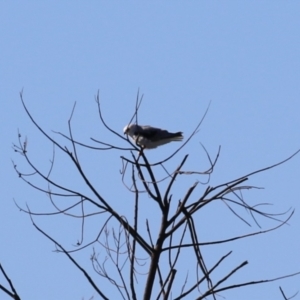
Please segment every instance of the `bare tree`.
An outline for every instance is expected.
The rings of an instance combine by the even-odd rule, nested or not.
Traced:
[[[121,299],[215,299],[225,291],[274,281],[299,274],[295,273],[267,279],[256,278],[250,281],[231,284],[232,275],[241,271],[248,263],[247,258],[228,272],[223,264],[232,254],[232,250],[214,258],[214,263],[208,263],[203,251],[205,247],[218,247],[236,240],[245,240],[250,237],[267,233],[287,224],[295,210],[275,214],[269,211],[266,203],[251,204],[244,197],[244,193],[259,187],[246,184],[250,177],[261,172],[265,172],[286,162],[296,155],[300,150],[281,162],[252,172],[236,179],[213,186],[209,185],[211,176],[219,159],[220,147],[213,159],[204,146],[202,146],[210,167],[204,170],[185,170],[184,167],[188,159],[188,155],[182,156],[175,166],[175,161],[179,156],[179,152],[196,134],[206,114],[183,144],[172,154],[160,161],[150,162],[143,148],[121,135],[105,122],[102,113],[99,93],[95,98],[98,108],[100,122],[110,133],[118,138],[121,145],[91,138],[92,145],[75,140],[72,129],[72,121],[75,105],[68,121],[68,134],[55,131],[56,137],[63,138],[63,142],[59,142],[42,129],[27,109],[21,92],[20,96],[25,110],[31,121],[46,139],[53,144],[53,155],[49,169],[43,172],[35,163],[28,150],[27,141],[19,132],[18,143],[13,145],[14,151],[20,153],[31,169],[30,173],[21,171],[13,161],[14,167],[19,177],[35,189],[46,195],[55,211],[51,212],[37,213],[30,207],[21,207],[16,203],[19,209],[29,215],[35,228],[55,244],[56,251],[63,253],[82,273],[102,299],[110,299],[110,288],[97,285],[90,274],[74,259],[73,252],[90,249],[92,265],[96,273],[105,281],[109,282],[119,292]],[[78,153],[81,148],[91,151],[122,151],[121,162],[122,167],[120,178],[124,184],[125,189],[131,193],[133,201],[128,202],[128,208],[131,204],[131,215],[121,214],[118,207],[111,205],[112,201],[93,185],[84,168]],[[243,222],[249,225],[253,221],[260,230],[219,240],[205,241],[199,236],[198,218],[200,211],[212,204],[225,205],[237,222]],[[77,220],[81,225],[81,238],[76,245],[61,244],[53,236],[38,226],[35,220],[37,216],[50,217],[60,215]],[[72,189],[58,181],[53,171],[56,167],[56,152],[63,154],[65,158],[71,162],[82,180],[82,186]],[[86,229],[88,222],[94,218],[98,219],[99,228],[93,238],[86,240]],[[138,93],[134,113],[130,121],[138,122],[138,113],[142,98]],[[275,222],[273,226],[267,229],[260,229],[259,217]],[[145,216],[140,212],[147,210],[150,201],[155,210]],[[181,181],[190,182],[190,186],[184,192],[180,185]],[[193,266],[185,266],[186,257],[193,258]],[[175,185],[183,194],[174,196]],[[199,184],[206,188],[199,192]],[[105,252],[105,257],[99,254],[101,250]],[[66,206],[62,199],[68,199]],[[282,296],[287,299],[281,287]],[[197,178],[204,178],[200,183]],[[35,181],[36,177],[43,181]]]

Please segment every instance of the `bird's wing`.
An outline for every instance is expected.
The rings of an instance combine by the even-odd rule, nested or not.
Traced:
[[[169,139],[174,137],[178,137],[182,136],[182,134],[181,132],[175,133],[171,133],[166,130],[149,126],[141,126],[142,131],[141,129],[140,135],[154,142],[166,139]]]

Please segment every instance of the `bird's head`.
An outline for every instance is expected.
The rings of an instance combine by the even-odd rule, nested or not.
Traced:
[[[123,129],[124,136],[126,133],[128,135],[129,128],[130,124],[128,125],[126,125]]]
[[[125,126],[123,130],[124,136],[125,134],[128,135],[132,136],[135,131],[136,125],[134,124],[129,124]]]

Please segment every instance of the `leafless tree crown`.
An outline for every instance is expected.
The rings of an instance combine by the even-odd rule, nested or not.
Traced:
[[[33,188],[45,194],[55,211],[38,213],[29,206],[25,208],[16,203],[19,209],[29,215],[35,228],[54,243],[56,251],[63,253],[84,275],[101,299],[112,299],[112,285],[119,294],[120,299],[216,299],[226,291],[273,281],[298,274],[296,273],[268,279],[255,278],[250,281],[233,283],[232,275],[240,272],[249,263],[246,259],[229,270],[225,262],[234,254],[230,250],[218,256],[211,255],[209,262],[205,254],[206,246],[212,249],[239,240],[243,240],[275,230],[288,223],[295,210],[275,214],[267,210],[268,203],[251,204],[242,194],[258,187],[247,184],[250,177],[258,173],[267,171],[289,160],[299,152],[276,164],[266,167],[230,181],[213,186],[209,183],[218,161],[221,147],[213,158],[202,144],[202,148],[209,166],[204,170],[185,170],[188,155],[181,156],[182,150],[196,134],[206,114],[180,147],[169,156],[159,161],[151,162],[147,156],[147,152],[107,124],[102,113],[99,93],[95,98],[97,104],[100,122],[110,134],[115,135],[119,140],[118,145],[91,137],[90,145],[79,141],[73,136],[72,123],[75,104],[68,122],[68,133],[54,132],[54,136],[61,136],[65,142],[60,142],[42,129],[27,109],[21,92],[21,99],[25,110],[30,119],[43,136],[54,145],[49,171],[42,171],[34,162],[34,157],[30,156],[27,138],[23,138],[19,132],[18,143],[13,145],[13,149],[23,157],[31,171],[26,173],[21,171],[14,161],[13,164],[18,176]],[[85,170],[78,153],[80,148],[100,154],[107,150],[120,152],[121,169],[119,178],[124,183],[124,196],[129,215],[121,214],[118,206],[93,185]],[[202,224],[199,216],[203,209],[215,204],[222,205],[228,209],[235,221],[249,225],[255,223],[259,229],[250,233],[232,236],[225,239],[205,241],[199,233],[199,224],[209,229],[211,224]],[[81,233],[76,245],[58,242],[54,236],[37,225],[36,217],[54,217],[59,215],[80,222]],[[58,181],[54,174],[57,152],[63,154],[67,160],[71,162],[82,181],[82,185],[75,189],[69,188]],[[73,257],[73,252],[90,250],[92,265],[95,273],[88,272]],[[138,112],[143,98],[138,93],[133,116],[130,121],[138,123]],[[99,227],[93,237],[85,231],[89,222],[94,222],[96,217]],[[275,225],[267,229],[262,229],[258,220],[262,218],[271,220]],[[185,191],[180,185],[182,181],[191,183]],[[6,289],[6,293],[18,299],[17,293]],[[102,278],[101,285],[94,279],[96,273]],[[288,299],[281,288],[282,298]],[[103,285],[107,281],[111,286]]]

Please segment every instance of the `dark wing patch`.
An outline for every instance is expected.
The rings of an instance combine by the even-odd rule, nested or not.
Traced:
[[[169,139],[173,137],[182,137],[182,133],[181,132],[173,133],[168,132],[167,130],[163,130],[161,129],[148,126],[142,126],[143,130],[140,133],[140,135],[154,142],[165,139]]]
[[[168,132],[164,130],[160,130],[159,128],[156,128],[148,126],[143,126],[142,129],[143,129],[140,133],[140,135],[148,139],[152,139],[151,140],[155,139],[155,137],[159,131],[163,132],[167,132],[166,133]]]

